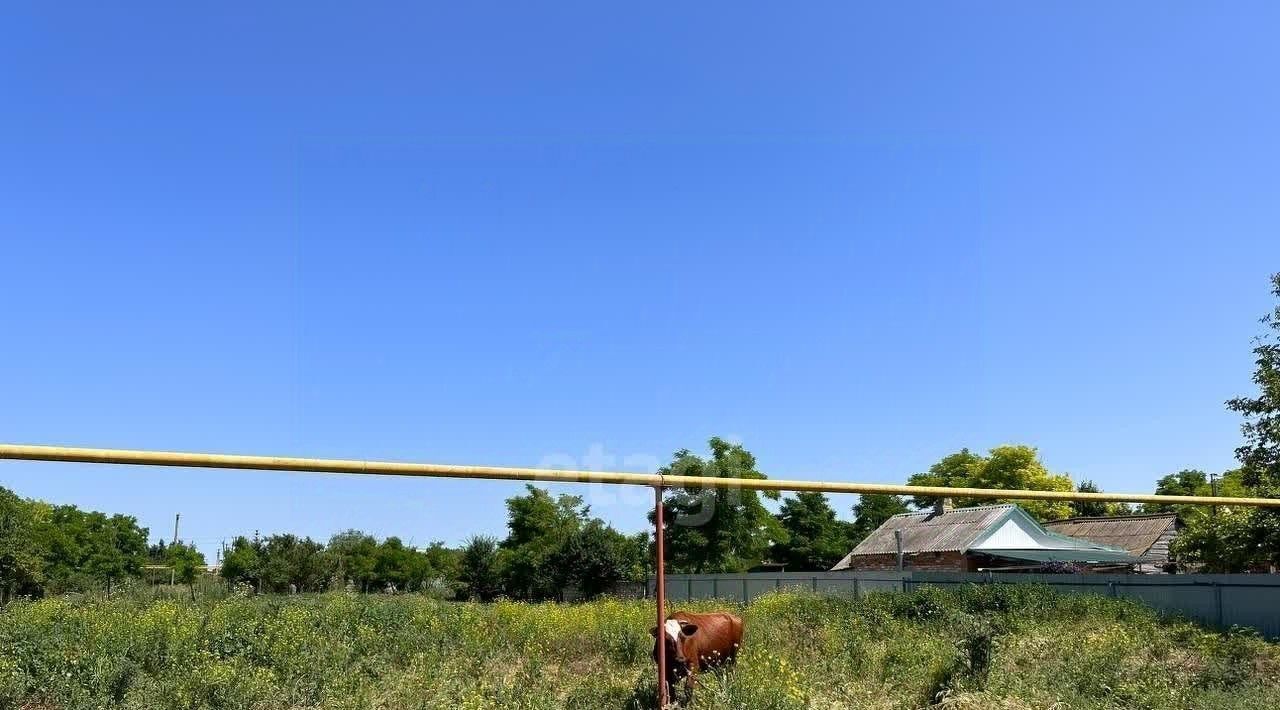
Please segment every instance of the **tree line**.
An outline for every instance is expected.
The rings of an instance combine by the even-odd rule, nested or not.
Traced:
[[[354,530],[334,535],[326,545],[291,535],[276,535],[262,539],[236,538],[224,557],[220,573],[227,581],[271,592],[305,592],[339,588],[365,592],[425,592],[444,598],[472,598],[488,601],[500,596],[528,600],[562,599],[567,589],[575,588],[582,597],[591,598],[615,588],[620,582],[643,582],[649,571],[647,533],[626,536],[592,515],[580,496],[554,495],[544,489],[528,485],[524,494],[507,499],[508,533],[504,539],[475,535],[457,550],[436,542],[421,550],[410,547],[394,536],[380,542],[370,535]]]
[[[506,537],[473,536],[455,550],[438,542],[417,550],[394,536],[381,540],[355,530],[334,535],[326,544],[288,534],[236,538],[224,554],[220,572],[227,581],[265,592],[304,592],[340,588],[362,591],[414,591],[461,598],[559,599],[571,588],[589,599],[626,582],[641,582],[651,573],[652,542],[648,533],[623,534],[593,515],[580,496],[558,495],[532,485],[506,501],[508,520]],[[668,569],[678,573],[745,572],[769,562],[792,571],[827,570],[890,516],[933,505],[927,496],[863,495],[852,509],[852,520],[842,520],[823,493],[800,493],[782,500],[778,493],[731,489],[672,488],[665,495]],[[146,564],[168,566],[181,581],[191,585],[206,562],[188,543],[147,545],[148,532],[134,518],[27,500],[0,486],[0,599],[111,587],[138,577]],[[1209,572],[1262,571],[1280,566],[1280,510],[1225,506],[1181,506],[1052,501],[1016,501],[1039,520],[1174,512],[1185,526],[1171,550],[1184,567]],[[1200,470],[1184,470],[1161,477],[1153,487],[1156,494],[1280,497],[1280,273],[1270,284],[1278,305],[1261,320],[1265,330],[1254,346],[1256,395],[1230,399],[1226,407],[1243,416],[1243,444],[1235,451],[1240,467],[1212,476]],[[908,477],[908,485],[1099,492],[1097,484],[1048,470],[1033,446],[1006,444],[981,454],[965,449],[946,456],[925,471]],[[764,479],[754,456],[741,445],[712,437],[707,457],[681,449],[660,472],[668,475]],[[1004,502],[961,498],[952,502],[958,507]],[[765,500],[781,501],[777,513],[770,512]]]
[[[287,534],[235,538],[223,556],[219,574],[230,583],[246,585],[259,592],[282,593],[312,592],[346,588],[361,592],[382,591],[442,591],[440,586],[456,578],[456,552],[437,542],[423,549],[413,548],[395,536],[379,541],[373,536],[357,530],[349,530],[332,536],[327,545],[305,537]]]
[[[190,582],[204,562],[203,556],[191,545],[179,541],[167,546],[162,542],[148,546],[148,529],[140,526],[135,517],[118,514],[109,516],[98,511],[84,511],[72,505],[53,505],[41,501],[24,499],[0,486],[0,602],[17,595],[38,596],[105,589],[109,594],[113,587],[140,578],[145,564],[166,565],[180,571],[183,581]]]

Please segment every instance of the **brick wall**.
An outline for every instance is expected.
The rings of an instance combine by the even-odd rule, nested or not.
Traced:
[[[926,552],[904,555],[904,570],[952,572],[971,572],[977,569],[976,561],[959,552],[954,551],[938,553]],[[856,571],[893,571],[897,569],[897,557],[895,553],[855,556],[851,561],[850,569]]]

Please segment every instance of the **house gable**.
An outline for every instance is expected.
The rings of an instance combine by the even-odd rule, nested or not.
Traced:
[[[1047,547],[1043,532],[1035,522],[1018,509],[1013,509],[1008,516],[993,526],[969,547],[967,551],[979,551],[995,549],[1022,549]]]

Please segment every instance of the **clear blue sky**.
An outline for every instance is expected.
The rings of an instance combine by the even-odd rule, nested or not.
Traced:
[[[0,440],[9,442],[399,459],[504,465],[575,464],[644,470],[716,434],[744,441],[770,475],[898,483],[951,451],[1014,442],[1038,445],[1048,466],[1113,490],[1148,491],[1157,476],[1186,467],[1231,468],[1240,424],[1222,400],[1250,391],[1250,341],[1269,302],[1266,275],[1280,269],[1279,11],[1273,3],[954,3],[682,4],[622,8],[610,3],[524,7],[508,3],[234,4],[192,8],[157,2],[130,6],[25,4],[7,7],[0,32]],[[206,552],[237,533],[292,531],[321,538],[348,526],[422,542],[504,531],[503,502],[519,485],[0,462],[0,483],[27,496],[138,516],[157,536],[170,534],[173,512]],[[626,530],[642,527],[646,494],[593,491],[595,510]]]

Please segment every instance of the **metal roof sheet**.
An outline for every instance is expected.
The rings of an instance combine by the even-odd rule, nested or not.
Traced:
[[[966,552],[972,550],[986,554],[1028,560],[1051,560],[1093,562],[1137,562],[1136,558],[1123,548],[1046,529],[1014,504],[1004,504],[955,509],[940,514],[930,510],[892,516],[831,569],[836,570],[848,568],[854,557],[866,555],[895,554],[898,548],[895,533],[901,532],[903,553],[910,555],[925,552]],[[1001,525],[1016,525],[1015,534],[1002,544],[990,545],[983,542],[998,530],[1006,529]],[[1032,543],[1040,547],[1029,547],[1020,543]]]
[[[1012,504],[995,505],[954,509],[940,515],[930,510],[893,516],[855,547],[850,555],[885,554],[896,553],[897,549],[894,530],[902,530],[903,548],[908,553],[963,551],[992,526],[1006,517],[1016,506]]]
[[[1175,526],[1177,519],[1175,514],[1154,515],[1075,518],[1044,523],[1044,527],[1052,532],[1126,550],[1134,555],[1143,556],[1153,547],[1160,538]]]

